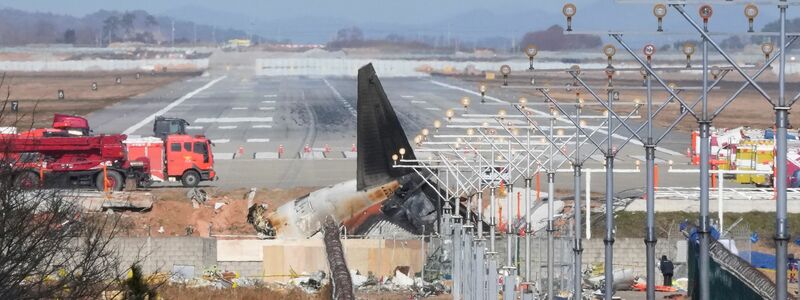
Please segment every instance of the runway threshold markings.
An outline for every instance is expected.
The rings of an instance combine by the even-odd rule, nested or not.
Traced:
[[[339,92],[336,88],[327,81],[327,79],[323,79],[324,83],[329,87],[339,102],[341,102],[344,107],[355,117],[357,114],[356,110],[354,109],[353,108]]]
[[[477,96],[481,96],[482,95],[478,92],[457,86],[449,84],[435,80],[429,80],[432,84],[451,89],[461,91],[469,94]],[[658,151],[675,156],[684,155],[684,154],[671,150],[660,147],[654,148]],[[500,99],[489,95],[482,96],[487,100],[493,101],[499,103],[504,103],[508,104],[509,102]],[[550,116],[550,114],[538,110],[530,109],[540,116]],[[623,140],[628,140],[628,138],[618,134],[612,134],[612,137]],[[563,123],[573,124],[570,121],[563,117],[559,117],[557,120]],[[631,139],[630,142],[637,145],[643,145],[643,143],[635,139]],[[597,131],[603,134],[607,134],[608,132],[601,129]]]
[[[273,117],[223,117],[221,118],[199,118],[195,119],[194,123],[242,123],[251,122],[268,123],[273,122]]]
[[[146,125],[152,124],[156,116],[164,115],[168,112],[175,107],[179,105],[203,91],[211,87],[222,80],[228,77],[226,76],[222,76],[209,82],[203,86],[193,91],[188,93],[176,100],[172,102],[168,105],[160,110],[150,115],[142,120],[138,123],[126,129],[123,133],[128,135],[132,133]]]

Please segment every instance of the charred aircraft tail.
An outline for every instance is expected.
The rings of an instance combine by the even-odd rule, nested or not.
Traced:
[[[415,155],[374,69],[372,64],[368,64],[359,69],[358,75],[357,126],[357,144],[359,152],[357,158],[357,188],[360,190],[385,183],[412,172],[407,169],[393,168],[392,155],[398,153],[399,149],[404,148],[406,152],[403,158],[414,159]]]

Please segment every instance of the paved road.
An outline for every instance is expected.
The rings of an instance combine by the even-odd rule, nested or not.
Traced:
[[[251,60],[219,58],[215,61],[207,74],[169,85],[93,113],[88,116],[93,128],[100,133],[125,132],[135,135],[150,135],[152,128],[152,118],[159,114],[183,118],[190,122],[189,133],[204,134],[215,142],[214,151],[221,180],[211,184],[223,187],[282,187],[327,185],[354,178],[355,174],[355,160],[347,154],[356,142],[355,130],[356,80],[351,78],[285,77],[269,77],[255,76]],[[473,86],[456,79],[421,77],[417,78],[380,78],[407,134],[412,139],[422,127],[432,128],[433,119],[443,117],[447,109],[460,107],[459,98],[470,95],[474,104],[469,111],[473,113],[495,113],[500,106],[496,104],[480,105]],[[677,153],[687,145],[680,136],[664,146],[666,150],[657,154],[662,160],[675,160],[677,166],[687,160]],[[629,144],[618,157],[617,168],[633,169],[635,165],[634,155],[644,156],[641,145]],[[643,173],[631,174],[619,174],[617,190],[640,187],[644,184]],[[676,185],[693,185],[697,176],[669,176],[662,161],[661,181]],[[488,96],[493,99],[515,101],[524,92],[505,89],[490,92]],[[559,187],[570,188],[572,183],[571,174],[565,172],[557,177]],[[591,188],[597,192],[604,188],[602,174],[594,174]],[[599,161],[589,160],[584,168],[602,168]],[[298,159],[302,155],[316,156],[316,160]],[[312,154],[303,154],[307,146],[312,150]],[[525,95],[533,102],[542,100]],[[283,148],[281,159],[277,159],[279,151]]]

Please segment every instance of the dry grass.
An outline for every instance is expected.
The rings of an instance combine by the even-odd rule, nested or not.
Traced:
[[[0,89],[0,99],[6,99],[7,95],[9,101],[19,101],[20,112],[14,117],[4,118],[4,123],[11,123],[16,116],[20,119],[15,123],[24,128],[29,128],[32,120],[35,128],[46,127],[51,124],[53,113],[62,113],[84,115],[137,95],[141,94],[197,74],[196,72],[171,72],[152,75],[146,72],[141,72],[141,78],[137,80],[135,72],[114,73],[110,72],[77,72],[73,73],[7,73]],[[58,90],[64,90],[65,99],[58,100]],[[93,82],[98,83],[98,90],[93,92],[91,88]],[[123,79],[121,84],[115,84],[116,77]]]

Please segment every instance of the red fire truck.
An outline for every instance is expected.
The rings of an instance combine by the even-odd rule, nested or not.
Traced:
[[[180,181],[186,187],[195,187],[202,181],[216,180],[217,176],[213,168],[214,160],[210,140],[203,136],[191,136],[186,133],[187,123],[184,119],[156,117],[154,127],[154,137],[129,138],[125,142],[129,157],[148,160],[150,164],[150,176],[151,182],[161,182]]]

